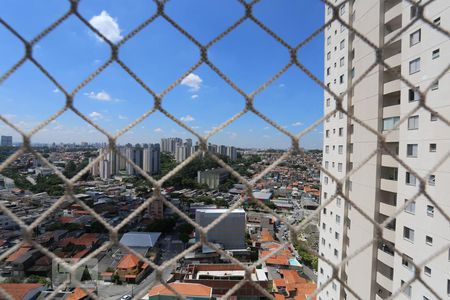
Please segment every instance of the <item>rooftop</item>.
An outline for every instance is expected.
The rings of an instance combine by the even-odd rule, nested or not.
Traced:
[[[183,283],[175,282],[168,285],[175,290],[180,294],[186,297],[211,297],[212,292],[212,288],[201,284],[189,283]],[[150,290],[149,290],[148,296],[163,295],[176,295],[165,286],[161,284],[154,287]]]
[[[150,248],[154,247],[158,240],[161,234],[160,232],[128,232],[123,235],[120,241],[120,243],[125,245],[129,247],[146,248]]]

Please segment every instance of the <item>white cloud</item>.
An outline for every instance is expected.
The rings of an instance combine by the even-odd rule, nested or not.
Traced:
[[[97,112],[93,111],[95,112],[91,112],[89,115],[89,117],[90,117],[94,120],[98,120],[103,118],[103,115],[101,113]]]
[[[97,93],[93,92],[92,91],[88,93],[84,93],[84,95],[92,99],[102,101],[111,101],[112,99],[112,97],[104,90]]]
[[[199,126],[193,126],[190,128],[195,129],[199,129],[201,127]]]
[[[118,24],[117,19],[112,18],[106,11],[101,11],[100,15],[94,16],[88,22],[109,40],[114,43],[120,41],[123,37],[121,34],[121,29]],[[100,36],[96,35],[97,39],[103,42],[103,40]]]
[[[184,78],[181,82],[181,85],[184,85],[190,88],[189,91],[192,92],[196,92],[200,90],[200,87],[203,80],[197,75],[193,73],[190,73],[189,75]]]
[[[294,123],[293,122],[292,126],[296,127],[304,125],[303,124],[303,123],[298,121]]]
[[[59,93],[59,89],[57,88],[56,88],[51,92],[55,93]]]
[[[269,129],[269,126],[266,126],[262,129],[267,130]]]
[[[186,122],[190,122],[195,121],[195,117],[194,119],[191,115],[187,115],[185,116],[180,118],[180,120]]]
[[[191,96],[191,99],[195,100],[196,99],[200,96],[197,94],[195,94]]]
[[[154,128],[154,132],[162,132],[164,131],[160,128],[156,128],[155,130]]]
[[[281,83],[277,86],[280,88],[284,88],[285,86],[285,84],[283,83]]]
[[[118,118],[118,119],[123,120],[129,119],[127,118],[129,117],[122,115],[120,115],[119,113]]]

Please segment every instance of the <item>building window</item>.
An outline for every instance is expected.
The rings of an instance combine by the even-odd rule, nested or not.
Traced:
[[[447,279],[447,294],[450,295],[450,279]]]
[[[330,45],[331,43],[331,36],[328,36],[327,39],[327,45]]]
[[[327,55],[327,60],[330,60],[331,58],[331,52],[328,52]]]
[[[343,145],[339,145],[338,148],[338,154],[343,154]]]
[[[328,76],[329,74],[330,76],[330,67],[328,67],[326,72]]]
[[[336,223],[339,224],[340,224],[340,216],[338,215],[336,215]]]
[[[409,62],[409,74],[413,74],[416,73],[420,71],[420,58],[417,58]]]
[[[325,168],[328,169],[329,167],[329,162],[327,161],[325,161]]]
[[[439,17],[433,20],[434,25],[439,26],[441,25],[441,18]]]
[[[432,59],[436,59],[439,58],[440,54],[440,49],[435,49],[437,50],[433,50],[432,53]]]
[[[342,165],[342,163],[338,163],[338,172],[342,172],[343,163]]]
[[[329,153],[329,145],[326,145],[325,148],[325,152],[328,153]]]
[[[355,70],[354,66],[351,70],[351,78],[353,79],[355,76]]]
[[[435,175],[429,175],[428,180],[428,184],[431,186],[435,186]]]
[[[325,229],[326,228],[326,224],[324,223],[322,223],[322,228]]]
[[[427,216],[432,217],[434,217],[434,206],[431,205],[427,205]]]
[[[413,5],[412,5],[410,9],[410,19],[412,19],[416,17],[418,17],[418,15],[419,11],[417,6]],[[420,3],[420,1],[417,2]]]
[[[329,6],[328,5],[327,12],[328,15],[332,13],[332,11],[333,11],[331,6]]]
[[[417,114],[416,116],[412,116],[408,118],[408,130],[417,130],[419,127],[419,117]]]
[[[411,297],[411,294],[412,288],[409,284],[406,288],[405,286],[405,289],[401,292],[404,292],[402,293],[409,297]],[[402,287],[405,283],[405,281],[401,280],[401,285]]]
[[[414,230],[405,226],[403,228],[403,235],[404,239],[406,239],[412,242],[414,242]]]
[[[327,184],[328,184],[328,178],[326,175],[324,178],[324,183]]]
[[[343,112],[339,111],[339,119],[343,119],[343,114],[344,116]]]
[[[405,254],[403,254],[402,257],[402,265],[412,271],[413,269],[414,271],[414,267],[412,263],[413,261],[413,259],[412,258]]]
[[[421,39],[421,29],[418,29],[418,30],[410,34],[410,47],[411,47],[419,43],[420,43]]]
[[[340,31],[341,33],[345,31],[345,27],[342,23],[340,26]]]
[[[339,136],[343,136],[343,127],[342,127],[340,128],[339,129]]]
[[[344,65],[345,60],[343,56],[341,59],[340,57],[340,65],[341,67],[344,66]]]
[[[437,145],[436,143],[432,143],[430,144],[429,145],[429,152],[436,152],[437,150]]]
[[[407,144],[407,157],[417,157],[418,149],[418,144]]]
[[[344,75],[340,75],[339,81],[341,85],[342,84],[344,83]]]
[[[345,47],[345,39],[341,41],[340,44],[340,50],[344,49]]]
[[[327,98],[326,101],[326,106],[329,107],[330,105],[330,98]]]
[[[337,197],[339,198],[336,198],[336,203],[337,207],[340,207],[341,205],[341,198]]]
[[[341,15],[345,14],[345,4],[344,4],[340,6],[340,15],[343,16]]]
[[[335,232],[335,239],[338,240],[339,240],[339,233],[337,232]]]
[[[328,139],[329,135],[329,130],[326,130],[326,136]]]
[[[408,205],[405,206],[404,211],[412,214],[415,214],[415,201],[410,202]],[[408,200],[409,199],[405,199],[405,204]]]
[[[409,94],[408,92],[409,97],[408,95],[409,102],[418,101],[420,98],[419,87],[415,88],[417,89],[409,89]]]
[[[400,119],[400,117],[389,117],[391,118],[387,118],[383,119],[383,131],[390,130],[394,128],[396,126]]]
[[[407,185],[410,185],[415,186],[416,184],[416,177],[409,172],[406,172],[406,180],[405,180]]]
[[[438,118],[436,113],[431,113],[430,116],[430,121],[437,121]]]
[[[433,242],[433,238],[432,237],[427,235],[426,238],[426,244],[432,246]]]
[[[439,88],[439,81],[435,81],[435,83],[434,81],[431,87],[431,90],[438,90]]]
[[[431,268],[427,266],[425,266],[424,269],[424,274],[428,276],[431,276]]]

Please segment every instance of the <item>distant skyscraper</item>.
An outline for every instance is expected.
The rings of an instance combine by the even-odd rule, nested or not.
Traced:
[[[2,146],[6,146],[11,147],[13,145],[13,141],[12,136],[1,136],[1,138],[0,145]]]
[[[111,162],[106,159],[104,159],[100,161],[99,175],[101,179],[106,180],[110,178],[111,176]]]
[[[236,160],[237,158],[237,151],[235,147],[231,146],[227,146],[227,157],[231,160]]]
[[[161,151],[163,152],[170,153],[175,155],[176,147],[178,145],[182,145],[182,139],[180,138],[162,138],[161,141]]]
[[[143,170],[148,173],[151,174],[155,174],[159,173],[160,167],[160,149],[159,144],[150,144],[145,146],[144,145],[143,154]]]

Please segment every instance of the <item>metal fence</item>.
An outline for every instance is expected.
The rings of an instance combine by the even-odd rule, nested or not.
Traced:
[[[247,282],[269,298],[273,300],[273,295],[251,280],[252,270],[271,256],[290,244],[286,242],[248,267],[205,239],[206,233],[228,215],[230,211],[243,204],[244,198],[235,203],[222,216],[206,227],[202,228],[161,195],[162,184],[199,155],[206,153],[246,186],[248,196],[263,209],[285,224],[295,236],[312,221],[324,208],[338,197],[350,204],[376,228],[376,238],[354,253],[349,253],[339,264],[334,264],[325,257],[319,259],[332,267],[333,275],[311,295],[309,299],[315,296],[334,280],[338,282],[354,297],[361,299],[340,276],[339,269],[347,262],[364,250],[381,240],[383,228],[387,225],[411,203],[422,195],[450,222],[450,217],[428,193],[426,187],[427,178],[450,156],[450,152],[446,153],[424,178],[419,176],[414,169],[399,158],[386,144],[386,135],[397,128],[419,109],[424,109],[432,113],[449,127],[450,121],[429,106],[426,97],[432,86],[419,90],[400,74],[396,74],[405,85],[419,93],[420,99],[414,109],[402,118],[395,128],[383,135],[347,111],[343,104],[343,98],[375,67],[382,66],[395,73],[383,59],[383,49],[378,47],[339,16],[339,6],[352,0],[344,1],[337,6],[333,1],[319,0],[332,8],[333,16],[330,20],[297,45],[291,45],[274,32],[253,14],[253,9],[260,1],[237,0],[245,9],[245,14],[224,31],[206,44],[201,43],[166,13],[165,8],[167,1],[154,0],[157,7],[156,12],[117,43],[111,42],[88,21],[78,10],[79,0],[70,0],[70,9],[29,42],[5,20],[0,18],[0,24],[22,42],[25,51],[22,58],[0,77],[1,85],[28,60],[33,64],[65,95],[66,101],[64,106],[50,117],[29,132],[24,132],[2,115],[0,119],[22,136],[23,144],[18,150],[0,165],[0,172],[23,153],[32,153],[55,172],[63,181],[66,187],[66,193],[56,203],[30,225],[26,224],[0,202],[0,209],[20,226],[23,239],[37,249],[72,272],[87,261],[113,245],[118,245],[133,254],[153,268],[157,279],[180,298],[185,299],[161,277],[164,269],[176,262],[186,254],[205,244],[241,267],[245,272],[245,278],[226,293],[223,298],[228,298]],[[68,110],[72,111],[108,138],[110,150],[115,150],[117,139],[157,110],[198,138],[200,149],[158,181],[154,179],[126,157],[116,152],[125,160],[135,168],[155,189],[154,195],[148,199],[117,226],[113,227],[99,216],[93,209],[74,196],[74,184],[95,164],[106,156],[106,151],[71,179],[67,178],[53,165],[30,145],[30,137]],[[334,195],[322,203],[315,213],[307,217],[297,225],[290,225],[285,218],[258,201],[252,195],[253,185],[281,162],[294,153],[303,153],[299,145],[301,139],[328,118],[337,112],[341,112],[371,133],[377,136],[380,148],[367,156],[359,166],[355,166],[344,178],[338,178],[322,166],[311,163],[336,182],[336,190]],[[158,18],[163,18],[196,46],[200,52],[200,59],[179,78],[158,94],[140,78],[121,59],[119,55],[121,47],[146,27],[151,25]],[[231,34],[245,21],[252,22],[286,49],[290,53],[290,58],[286,65],[252,93],[246,93],[214,64],[208,56],[209,49],[226,36]],[[245,108],[204,136],[175,117],[163,107],[165,96],[187,76],[204,63],[245,99]],[[111,52],[108,60],[85,79],[72,91],[67,90],[33,57],[33,47],[70,17],[77,18],[90,30],[99,36],[109,45]],[[154,107],[114,135],[110,134],[78,110],[73,101],[75,95],[112,63],[116,63],[154,98]],[[249,181],[244,178],[213,153],[209,153],[207,145],[209,138],[245,114],[253,113],[288,137],[292,143],[291,148],[269,167]],[[351,86],[342,94],[338,95],[304,66],[297,57],[298,51],[316,37],[330,24],[336,20],[371,47],[376,58],[372,66],[354,80]],[[297,135],[293,134],[254,107],[254,97],[266,88],[290,68],[298,68],[334,98],[336,105],[335,109],[315,122]],[[346,194],[343,187],[348,179],[381,150],[387,153],[409,172],[418,178],[419,186],[416,194],[384,222],[378,223],[369,216],[351,199]],[[118,231],[131,220],[147,208],[151,202],[159,198],[167,206],[201,233],[201,240],[175,257],[159,265],[118,242]],[[109,241],[72,266],[68,264],[33,239],[33,231],[42,221],[59,208],[66,199],[76,202],[102,224],[109,232]],[[429,4],[436,1],[421,1],[406,0],[417,8],[417,15],[391,39],[396,39],[415,23],[421,20],[450,39],[450,32],[424,17],[424,12]],[[436,253],[432,253],[428,259],[419,264],[411,262],[415,270],[413,278],[402,285],[390,298],[394,298],[415,281],[420,281],[436,298],[441,299],[438,293],[428,286],[420,276],[424,265],[438,254],[448,249],[449,244]],[[20,247],[20,243],[0,256],[1,261]],[[66,281],[48,296],[54,298],[58,291],[66,286]],[[1,288],[0,295],[6,299],[14,299]],[[448,64],[437,78],[441,78],[450,68]],[[144,289],[135,298],[139,298],[147,293],[148,289]],[[99,297],[85,289],[95,300]],[[402,255],[400,250],[393,248],[398,255]],[[319,256],[316,252],[310,249],[310,253]]]

